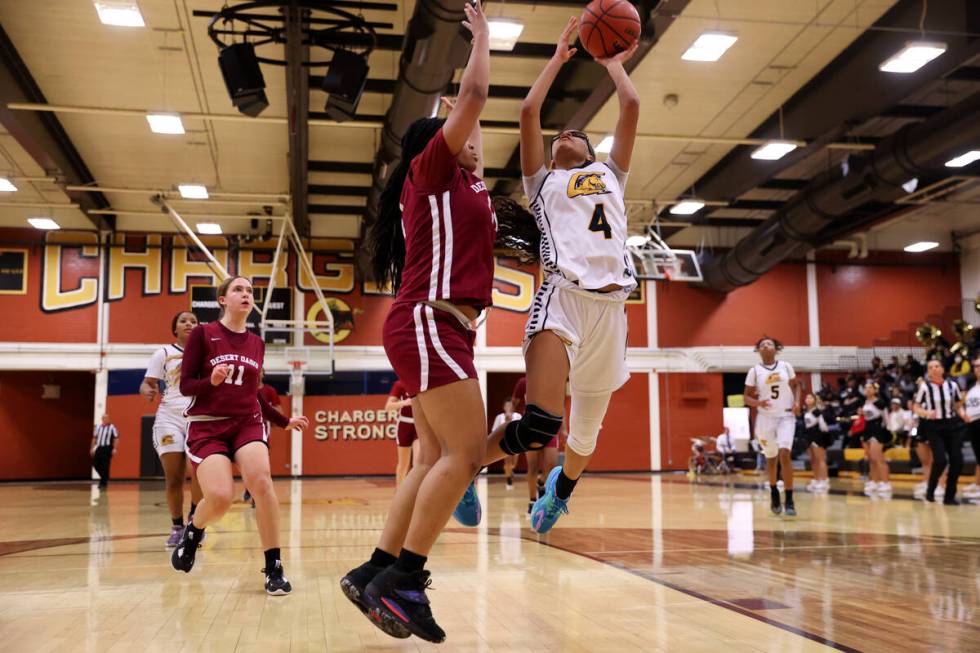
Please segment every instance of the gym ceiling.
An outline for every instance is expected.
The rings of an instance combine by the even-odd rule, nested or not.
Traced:
[[[225,234],[248,233],[256,216],[285,213],[290,193],[302,192],[312,237],[360,238],[366,220],[373,179],[385,171],[383,133],[398,81],[407,27],[417,8],[412,0],[338,3],[374,26],[377,37],[364,90],[353,118],[336,124],[324,112],[327,95],[319,87],[325,68],[304,70],[309,121],[290,134],[291,106],[287,105],[287,68],[261,64],[269,106],[256,118],[245,117],[233,107],[218,64],[218,49],[208,35],[209,18],[226,4],[219,0],[115,0],[138,8],[144,27],[103,25],[92,0],[0,1],[0,173],[17,191],[0,192],[0,227],[28,227],[28,217],[50,217],[63,229],[175,230],[149,198],[164,192],[191,223],[217,223]],[[728,248],[770,223],[822,173],[862,171],[888,136],[926,121],[945,122],[945,110],[966,106],[980,89],[980,2],[969,0],[863,0],[645,0],[637,4],[646,29],[631,75],[643,104],[627,195],[632,233],[655,226],[674,247]],[[954,234],[980,230],[980,162],[923,172],[914,190],[869,197],[807,240],[811,246],[829,246],[864,233],[872,249],[899,249],[912,242],[930,239],[951,250]],[[514,49],[492,51],[490,97],[483,115],[487,183],[496,192],[520,197],[516,126],[520,103],[570,15],[579,15],[584,3],[563,0],[509,1],[486,4],[487,16],[524,25]],[[562,72],[542,112],[546,129],[585,128],[596,144],[613,131],[618,107],[600,67],[586,56],[579,56]],[[879,68],[911,42],[940,43],[943,53],[909,74],[886,72]],[[714,62],[685,60],[684,53],[704,33],[732,34],[738,39]],[[154,134],[145,116],[153,112],[180,114],[184,134]],[[787,141],[796,147],[775,161],[751,157],[770,141]],[[180,184],[204,185],[207,200],[181,198]],[[705,205],[688,216],[670,212],[685,198]],[[283,44],[259,45],[258,56],[283,59]],[[330,51],[312,47],[310,59],[329,62]],[[980,149],[980,142],[967,133],[962,153]],[[290,148],[307,156],[291,161]],[[452,93],[460,71],[445,91]]]

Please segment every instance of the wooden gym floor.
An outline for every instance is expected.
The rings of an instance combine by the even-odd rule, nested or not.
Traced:
[[[766,493],[744,479],[735,485],[692,484],[684,476],[592,475],[580,483],[570,509],[549,536],[540,538],[526,527],[526,490],[521,476],[509,492],[499,477],[479,481],[485,521],[473,530],[451,523],[432,554],[434,615],[449,635],[441,650],[518,652],[637,651],[707,652],[874,651],[980,651],[980,506],[945,507],[910,500],[906,486],[893,501],[869,501],[854,481],[838,481],[829,497],[798,493],[796,519],[771,516]],[[381,529],[393,484],[389,479],[314,479],[276,482],[282,503],[284,560],[295,591],[288,597],[267,597],[262,590],[262,558],[251,508],[239,502],[210,533],[191,575],[174,573],[163,545],[169,525],[161,483],[116,483],[100,495],[86,483],[2,485],[0,508],[0,638],[7,651],[400,651],[437,650],[419,639],[392,640],[370,625],[339,591],[338,577],[368,556]]]

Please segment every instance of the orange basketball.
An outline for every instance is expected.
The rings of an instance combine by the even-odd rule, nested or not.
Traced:
[[[638,13],[634,6],[626,0],[592,0],[582,13],[579,23],[579,34],[582,45],[594,58],[607,58],[626,50],[638,40],[640,33],[640,22]]]

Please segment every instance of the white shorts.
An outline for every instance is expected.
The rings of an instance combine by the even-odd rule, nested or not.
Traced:
[[[170,453],[184,453],[188,426],[187,420],[157,415],[153,427],[153,444],[158,456]]]
[[[570,363],[569,381],[573,392],[588,395],[600,395],[612,393],[626,383],[630,376],[626,366],[627,322],[625,307],[626,291],[600,293],[584,290],[559,275],[548,275],[536,295],[525,330],[524,347],[525,353],[532,336],[543,331],[552,331],[564,342]]]
[[[777,456],[780,449],[792,450],[796,427],[796,417],[792,415],[767,415],[761,413],[757,415],[755,426],[755,435],[762,447],[762,451],[766,458],[773,458]]]

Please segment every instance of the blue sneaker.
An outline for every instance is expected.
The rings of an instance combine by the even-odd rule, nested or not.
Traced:
[[[461,524],[468,527],[475,527],[480,523],[482,515],[482,508],[475,487],[475,483],[471,482],[453,513],[453,517]]]
[[[557,521],[562,513],[568,514],[567,502],[558,498],[556,494],[556,484],[561,467],[557,466],[552,469],[547,478],[544,495],[535,502],[531,511],[531,526],[534,531],[540,534],[547,533]]]

